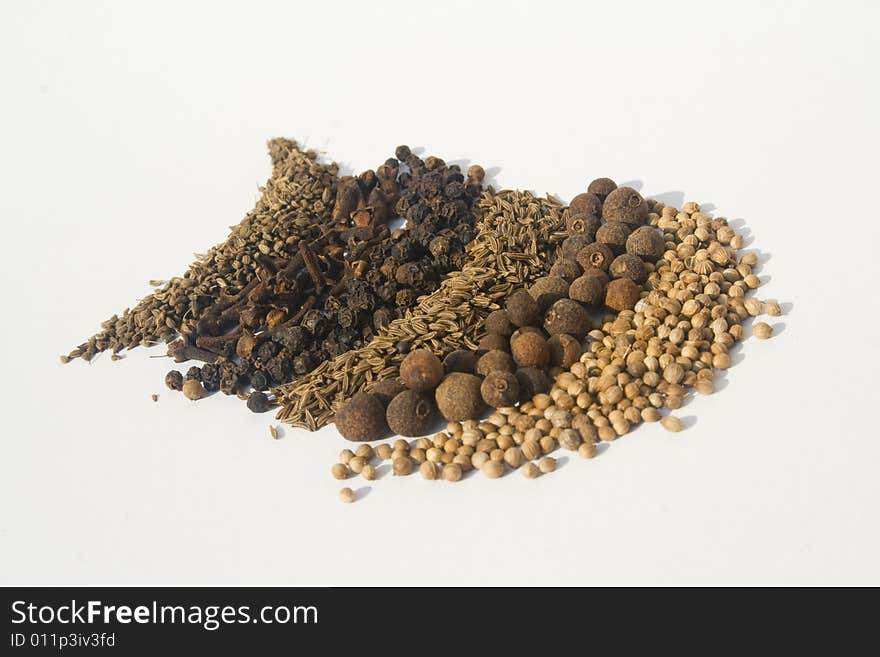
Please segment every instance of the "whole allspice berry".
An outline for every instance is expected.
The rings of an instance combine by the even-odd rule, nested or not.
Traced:
[[[594,236],[601,223],[597,214],[579,213],[570,213],[566,221],[566,229],[569,236],[579,233],[585,233]]]
[[[639,256],[627,253],[625,253],[616,257],[610,265],[609,272],[613,278],[619,278],[626,277],[641,285],[648,280],[648,272],[643,261]]]
[[[519,289],[510,295],[507,300],[505,309],[512,324],[518,327],[536,325],[540,322],[540,308],[537,302],[527,290],[523,289]]]
[[[756,338],[763,339],[767,339],[771,337],[773,332],[772,327],[768,323],[764,322],[759,322],[754,324],[753,329],[753,334]]]
[[[446,373],[459,372],[474,374],[478,357],[476,352],[462,349],[463,350],[455,350],[451,352],[444,358],[443,365]]]
[[[634,189],[627,187],[620,187],[609,193],[602,205],[602,216],[605,221],[619,221],[629,224],[638,226],[643,224],[649,213],[648,205],[641,195]]]
[[[550,363],[551,365],[568,369],[579,360],[583,352],[580,341],[569,334],[562,333],[551,336],[547,343],[550,353]]]
[[[400,378],[402,383],[411,390],[422,392],[434,389],[440,382],[444,375],[443,364],[434,353],[427,349],[417,349],[410,352],[403,360],[400,365]]]
[[[563,299],[558,301],[550,308],[545,317],[544,327],[548,334],[552,335],[564,333],[581,338],[588,333],[591,327],[589,315],[579,302],[569,299]]]
[[[407,388],[398,380],[389,378],[378,382],[368,391],[382,403],[383,407],[387,407],[388,403],[398,394]]]
[[[489,406],[496,408],[501,408],[513,406],[519,401],[520,391],[518,380],[514,374],[507,372],[496,371],[491,373],[484,378],[480,388],[483,401]]]
[[[481,376],[485,376],[494,371],[506,371],[512,373],[516,371],[516,364],[512,356],[505,351],[495,349],[487,352],[478,359],[476,366],[476,372]],[[469,417],[462,419],[471,419]]]
[[[599,306],[604,303],[606,282],[600,276],[585,275],[580,277],[570,284],[568,295],[571,299],[590,306]]]
[[[576,260],[567,258],[558,258],[549,271],[549,275],[562,278],[570,283],[581,275],[583,270]],[[487,330],[488,328],[488,317],[487,319]]]
[[[599,215],[603,206],[602,202],[597,195],[589,192],[576,195],[572,200],[569,207],[570,214],[578,214]]]
[[[559,299],[567,297],[569,284],[562,277],[546,276],[537,279],[533,285],[529,288],[529,292],[538,303],[540,310],[544,311]]]
[[[389,403],[386,414],[387,423],[391,430],[398,435],[410,437],[423,436],[429,432],[434,413],[433,405],[430,399],[422,393],[411,390],[407,390],[400,393]]]
[[[447,421],[456,422],[478,418],[483,410],[484,406],[480,390],[482,381],[478,376],[457,372],[447,375],[435,391],[435,398],[439,411]]]
[[[511,339],[510,344],[511,354],[516,364],[520,367],[543,367],[547,365],[550,359],[550,350],[546,340],[539,334],[535,332],[524,332],[516,335]]]
[[[363,392],[358,392],[336,413],[335,420],[336,427],[340,434],[348,440],[358,442],[377,440],[388,432],[385,407],[377,397],[369,393]]]
[[[622,253],[625,249],[626,245],[626,241],[632,230],[629,225],[618,221],[608,221],[599,228],[596,233],[596,242],[606,244],[616,254]]]
[[[520,388],[520,401],[524,402],[529,400],[536,395],[546,393],[550,390],[551,382],[543,368],[533,367],[525,367],[517,370],[515,374]]]
[[[627,239],[626,246],[626,252],[649,261],[657,260],[664,254],[666,247],[662,234],[657,230],[650,226],[642,226],[633,231]]]
[[[510,336],[516,328],[512,322],[506,310],[500,309],[491,312],[486,318],[484,325],[487,332],[504,336]]]
[[[182,384],[182,390],[183,394],[187,399],[194,400],[198,400],[204,397],[206,393],[204,388],[201,382],[195,379],[189,379]]]
[[[608,177],[594,179],[588,186],[588,192],[595,194],[600,200],[604,202],[608,195],[618,188],[615,182]]]
[[[641,287],[632,280],[628,278],[619,278],[610,282],[606,288],[605,305],[610,308],[619,312],[625,310],[632,310],[640,299]]]
[[[614,254],[608,245],[597,242],[589,245],[580,250],[577,254],[576,259],[583,269],[593,268],[607,271],[614,258]]]
[[[594,242],[594,233],[576,233],[563,240],[561,247],[561,254],[563,258],[570,259],[576,259],[577,254],[584,248]]]
[[[492,350],[509,351],[509,339],[505,336],[492,333],[488,333],[479,340],[478,347],[478,351],[481,355]]]

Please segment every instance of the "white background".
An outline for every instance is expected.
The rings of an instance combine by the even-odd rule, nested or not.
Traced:
[[[429,3],[91,3],[5,3],[0,13],[0,214],[2,222],[2,436],[0,466],[0,584],[879,584],[880,439],[876,427],[878,231],[877,202],[877,4],[868,2],[736,3],[458,3]],[[353,482],[361,497],[353,506],[340,505],[329,469],[343,443],[331,427],[315,435],[288,429],[278,442],[268,436],[272,415],[253,416],[236,400],[218,395],[196,405],[163,389],[169,361],[139,349],[121,362],[59,364],[58,357],[97,330],[99,322],[148,293],[147,280],[177,274],[251,208],[270,169],[264,143],[269,136],[292,137],[357,171],[380,164],[401,143],[496,168],[495,184],[557,194],[567,201],[597,175],[640,183],[643,193],[672,201],[697,200],[746,227],[763,259],[761,298],[778,299],[786,310],[771,341],[747,340],[721,391],[687,405],[688,430],[673,436],[657,426],[643,426],[588,463],[572,457],[554,474],[529,482],[517,474],[492,482],[478,475],[455,485],[412,477]]]

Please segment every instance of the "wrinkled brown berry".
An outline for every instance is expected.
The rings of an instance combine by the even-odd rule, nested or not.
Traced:
[[[546,366],[550,358],[550,352],[546,341],[540,334],[533,332],[526,332],[520,334],[511,340],[510,344],[512,357],[519,367],[542,367]]]
[[[515,375],[509,372],[492,372],[483,381],[480,388],[483,401],[489,406],[496,408],[511,406],[515,405],[519,399],[520,393],[520,389],[518,381]]]
[[[478,418],[484,409],[484,405],[480,390],[482,380],[478,376],[456,372],[446,376],[435,392],[435,397],[439,411],[447,421],[456,422]]]
[[[540,309],[538,304],[526,289],[519,289],[508,297],[506,304],[506,309],[509,319],[514,325],[519,327],[538,324],[540,321]]]
[[[603,224],[596,233],[596,242],[605,244],[616,254],[622,253],[625,249],[627,237],[631,234],[631,227],[627,224],[616,221],[610,221]]]
[[[605,294],[605,282],[601,277],[593,275],[584,275],[575,280],[571,285],[569,289],[569,298],[587,305],[594,306],[599,306],[604,302]]]
[[[591,244],[595,241],[594,234],[590,233],[576,233],[562,241],[561,247],[561,254],[563,258],[570,259],[576,259],[577,254],[585,247]]]
[[[418,349],[410,352],[403,360],[400,365],[400,381],[410,389],[421,392],[433,389],[439,384],[444,375],[443,365],[437,356],[427,349]]]
[[[609,178],[597,178],[590,183],[588,187],[588,192],[595,194],[600,200],[604,201],[610,193],[617,189],[617,186],[615,182]]]
[[[388,430],[385,407],[378,397],[366,392],[358,392],[346,403],[340,408],[335,417],[336,428],[342,436],[348,440],[358,442],[377,440],[387,434]]]
[[[485,321],[485,327],[487,332],[505,336],[510,336],[516,328],[512,323],[506,310],[501,309],[490,312]]]
[[[542,368],[531,367],[519,368],[515,374],[520,387],[520,401],[524,402],[529,400],[537,394],[543,394],[549,391],[551,384],[550,379]]]
[[[166,374],[165,381],[166,385],[169,389],[178,391],[182,390],[183,384],[183,377],[182,373],[176,370],[171,370]]]
[[[626,242],[626,252],[649,261],[657,260],[662,257],[665,250],[665,242],[660,232],[651,226],[642,226],[631,233]]]
[[[607,245],[600,243],[594,243],[585,247],[578,252],[576,259],[583,269],[593,268],[607,270],[614,257],[612,250]]]
[[[618,221],[637,226],[642,225],[647,217],[649,210],[647,203],[637,191],[628,187],[620,187],[609,194],[602,205],[602,216],[605,221]]]
[[[529,292],[538,303],[540,310],[544,311],[556,301],[567,296],[568,290],[568,284],[563,278],[552,276],[545,276],[537,279],[533,285],[529,288]]]
[[[478,355],[474,352],[469,350],[456,350],[449,353],[443,361],[444,368],[447,374],[454,372],[460,372],[474,374]]]
[[[549,271],[549,275],[562,278],[570,283],[582,274],[582,267],[578,264],[576,260],[567,258],[559,258],[554,264]]]
[[[613,278],[627,277],[639,284],[643,283],[647,280],[648,272],[641,258],[635,255],[626,253],[616,257],[614,261],[610,264],[609,272]]]
[[[584,336],[592,328],[589,316],[581,304],[571,299],[562,299],[554,304],[545,316],[544,329],[551,335],[566,333],[578,337]]]
[[[384,379],[376,384],[368,391],[382,403],[383,407],[387,407],[388,403],[398,394],[407,388],[402,383],[396,379]]]
[[[491,350],[479,358],[476,365],[476,371],[478,375],[485,376],[492,371],[506,371],[513,372],[517,369],[515,363],[511,355],[505,351],[497,350]]]
[[[576,195],[572,200],[569,207],[570,214],[578,214],[599,215],[602,208],[602,202],[596,194],[586,192]]]
[[[623,310],[632,310],[640,297],[641,287],[629,278],[619,278],[611,281],[606,288],[606,292],[605,305],[610,308],[619,312]]]
[[[393,398],[388,406],[386,414],[387,424],[393,432],[399,435],[409,437],[423,436],[430,431],[434,412],[433,404],[430,399],[422,393],[411,390],[405,390]]]
[[[585,233],[590,235],[594,235],[600,226],[600,220],[597,214],[577,213],[568,215],[566,223],[566,229],[569,236],[581,233]]]
[[[583,352],[581,342],[569,334],[562,333],[551,336],[547,343],[550,353],[550,364],[567,369],[579,360]]]
[[[509,338],[502,335],[492,333],[488,333],[478,342],[478,351],[483,353],[494,350],[509,351]]]

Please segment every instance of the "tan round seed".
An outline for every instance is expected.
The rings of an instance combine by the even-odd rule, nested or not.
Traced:
[[[501,477],[504,472],[504,463],[500,460],[489,460],[482,465],[481,470],[485,476],[492,479]]]
[[[355,453],[355,455],[364,459],[368,461],[373,457],[374,451],[370,445],[364,444],[358,447]]]
[[[374,450],[375,455],[378,459],[382,460],[386,460],[390,458],[392,451],[391,447],[387,444],[384,443],[377,446]]]
[[[350,460],[348,465],[351,471],[356,474],[360,474],[363,468],[366,464],[366,460],[362,457],[356,456]]]
[[[521,449],[523,457],[530,461],[538,458],[542,451],[541,447],[537,440],[531,439],[526,439],[522,445]]]
[[[511,447],[504,451],[504,460],[511,468],[516,469],[521,465],[522,459],[521,451],[519,447]]]
[[[767,315],[774,316],[782,316],[782,310],[779,304],[775,302],[769,302],[765,304],[765,311]]]
[[[334,478],[338,480],[342,480],[348,478],[349,474],[349,469],[347,465],[343,463],[337,463],[332,467],[331,472]]]
[[[680,418],[670,415],[661,420],[661,425],[667,430],[671,432],[680,432],[683,428],[683,424]]]
[[[462,470],[461,466],[455,463],[451,463],[443,466],[442,475],[445,481],[454,482],[461,480],[462,475]]]
[[[377,470],[374,466],[370,464],[366,464],[363,468],[361,472],[361,476],[366,480],[370,481],[375,479],[377,475]]]
[[[420,464],[419,470],[424,479],[429,480],[435,480],[437,477],[437,470],[436,466],[433,462],[425,461]]]
[[[413,467],[413,462],[407,457],[401,456],[394,459],[392,463],[392,468],[394,475],[401,476],[409,475],[412,471]]]
[[[556,458],[551,457],[545,457],[540,460],[538,466],[540,472],[546,474],[555,471],[557,464]]]
[[[533,462],[526,463],[521,469],[523,476],[528,479],[533,479],[539,476],[540,472],[539,468]]]
[[[752,330],[754,337],[761,339],[767,339],[771,337],[773,330],[771,326],[765,322],[759,322],[754,325]]]
[[[582,458],[587,459],[593,458],[596,454],[597,449],[595,444],[591,442],[583,442],[578,448],[578,453]]]
[[[338,496],[340,501],[347,504],[352,503],[355,499],[355,495],[352,489],[348,487],[343,487],[339,492]]]
[[[347,465],[354,456],[354,453],[349,449],[343,449],[339,455],[339,459],[340,463]]]
[[[490,460],[488,452],[475,452],[471,457],[471,463],[474,468],[480,469],[484,463]]]

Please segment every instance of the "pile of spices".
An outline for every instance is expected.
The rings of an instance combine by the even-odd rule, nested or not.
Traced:
[[[315,366],[365,344],[379,330],[398,317],[421,296],[435,290],[444,274],[463,265],[465,245],[473,239],[477,200],[482,193],[483,169],[475,164],[464,175],[457,165],[448,165],[438,157],[419,158],[405,145],[396,149],[397,158],[390,158],[376,169],[339,179],[330,223],[314,241],[300,241],[295,255],[287,260],[267,261],[252,285],[239,293],[235,303],[217,306],[169,349],[170,355],[192,357],[192,349],[210,345],[217,356],[202,367],[191,367],[184,379],[199,379],[208,393],[217,390],[246,397],[250,411],[266,412],[275,403],[266,391],[310,372]],[[398,216],[406,219],[403,227],[392,231],[387,223]],[[169,387],[177,386],[177,375],[170,373]]]
[[[396,379],[404,356],[412,350],[424,347],[440,358],[462,349],[477,349],[486,316],[498,307],[512,291],[545,275],[552,254],[565,237],[565,216],[561,203],[551,197],[539,198],[527,192],[511,191],[489,192],[483,194],[477,209],[481,217],[476,229],[476,238],[466,248],[464,264],[460,270],[451,272],[435,291],[421,298],[415,307],[377,332],[376,336],[365,347],[347,352],[319,366],[310,374],[290,385],[282,386],[275,392],[282,405],[277,418],[289,424],[314,430],[331,422],[335,412],[358,392],[370,391],[389,384],[385,381]]]
[[[329,221],[335,195],[338,168],[335,163],[324,164],[317,162],[317,153],[300,149],[294,141],[273,138],[268,144],[273,170],[256,205],[238,225],[233,227],[227,240],[199,256],[183,276],[173,278],[166,283],[151,281],[160,288],[134,306],[102,323],[103,330],[62,358],[63,363],[78,357],[88,361],[101,351],[112,350],[114,355],[125,349],[155,345],[158,341],[171,342],[187,325],[193,326],[210,310],[227,304],[256,279],[261,262],[290,258],[302,240],[311,241],[320,234],[322,225]]]
[[[390,455],[388,444],[372,449],[372,458],[392,457],[396,471],[407,472],[406,461],[417,465],[424,478],[456,481],[475,468],[492,479],[519,468],[528,479],[555,471],[556,461],[549,455],[561,448],[592,459],[600,441],[614,441],[643,422],[658,422],[673,433],[685,428],[680,418],[668,413],[681,407],[691,393],[712,394],[717,371],[731,367],[730,349],[745,336],[744,321],[761,314],[781,315],[780,305],[746,296],[761,284],[753,269],[759,263],[754,253],[740,253],[744,240],[721,218],[712,218],[691,201],[679,209],[653,201],[624,188],[624,201],[614,196],[612,182],[604,178],[607,197],[586,206],[591,212],[565,212],[569,233],[548,276],[506,297],[504,310],[495,310],[483,323],[490,332],[473,349],[473,359],[458,358],[434,392],[434,403],[449,422],[444,432],[410,442],[397,440]],[[760,321],[752,327],[755,337],[769,338],[773,327]],[[434,372],[437,366],[420,355],[417,370]],[[622,216],[628,223],[626,228],[603,229]],[[343,462],[334,467],[343,478],[353,476]],[[584,299],[587,278],[595,292]],[[397,394],[418,394],[430,402],[426,393],[409,390]],[[483,420],[484,408],[497,407]],[[410,370],[405,359],[400,370]],[[476,380],[470,386],[462,376]]]

